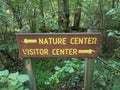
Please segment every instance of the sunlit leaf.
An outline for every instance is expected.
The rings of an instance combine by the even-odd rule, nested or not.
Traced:
[[[29,79],[28,75],[19,75],[18,78],[19,81],[23,83],[24,82],[28,81]]]
[[[3,70],[5,71],[0,71],[0,77],[2,76],[6,76],[4,77],[8,76],[9,72],[8,70]]]

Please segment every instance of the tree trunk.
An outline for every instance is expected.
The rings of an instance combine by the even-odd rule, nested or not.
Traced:
[[[44,3],[43,5],[43,0],[40,0],[39,4],[40,3],[39,5],[40,11],[41,18],[42,16],[41,28],[40,28],[42,32],[46,32],[45,29],[46,28],[45,23],[44,16],[45,18],[44,13],[44,5],[43,7]]]
[[[104,30],[105,29],[104,26],[104,14],[102,6],[103,2],[103,0],[99,0],[98,4],[99,2],[99,11],[100,13],[99,14],[101,19],[100,20],[100,27]]]
[[[118,9],[119,4],[119,0],[117,0],[116,6]]]
[[[31,20],[30,28],[33,34],[34,33],[36,32],[36,19],[35,21],[36,15],[36,9],[34,8],[33,14]]]
[[[79,28],[81,16],[81,8],[79,9],[75,9],[74,22],[72,29],[74,30],[78,30]]]
[[[115,8],[115,0],[112,0],[112,8]]]
[[[64,9],[65,19],[65,23],[66,27],[69,27],[69,0],[64,0]]]
[[[69,0],[58,0],[58,24],[60,28],[61,26],[66,33],[68,31],[69,23]]]

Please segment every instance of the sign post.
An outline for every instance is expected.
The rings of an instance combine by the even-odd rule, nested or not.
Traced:
[[[84,79],[85,77],[84,82],[84,90],[91,90],[92,88],[92,81],[93,77],[94,65],[94,59],[92,58],[86,58],[86,66],[85,71],[85,75]],[[96,28],[92,27],[88,29],[88,33],[93,33],[94,32],[95,33],[96,32]]]
[[[36,83],[35,83],[35,78],[34,78],[33,69],[32,69],[32,61],[31,61],[31,58],[27,58],[25,59],[24,64],[25,64],[25,68],[26,68],[26,70],[29,77],[29,88],[30,90],[36,90]],[[20,58],[23,59],[23,57],[18,57]],[[20,32],[20,33],[23,33],[23,32]],[[25,31],[27,31],[26,29]],[[24,32],[27,33],[27,32]],[[27,29],[27,28],[26,28]]]
[[[32,66],[32,62],[30,58],[26,58],[28,59],[25,59],[25,65],[27,72],[28,75],[30,80],[29,81],[29,89],[32,90],[36,90],[36,85],[34,76]]]
[[[36,33],[18,33],[17,36],[17,40],[19,48],[19,57],[22,58],[39,57],[85,57],[89,58],[87,61],[86,73],[85,80],[85,90],[89,90],[91,89],[87,89],[86,85],[88,85],[91,81],[92,73],[90,72],[93,72],[93,59],[90,58],[93,58],[94,58],[98,56],[99,47],[100,39],[100,33],[51,33],[53,34],[45,33],[40,34]],[[30,75],[31,80],[30,85],[31,83],[31,88],[34,87],[35,87],[35,83],[31,81],[34,81],[32,69],[31,62],[31,60],[27,60],[26,67],[28,71],[29,77]],[[35,88],[33,89],[29,89],[32,90],[36,90]],[[90,85],[89,88],[91,85],[90,83]]]

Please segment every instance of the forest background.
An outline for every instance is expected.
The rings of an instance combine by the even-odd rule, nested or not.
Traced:
[[[24,61],[20,60],[18,56],[18,49],[16,37],[16,33],[19,33],[22,29],[23,33],[26,29],[32,33],[76,33],[87,32],[88,26],[92,26],[96,27],[98,31],[102,33],[102,38],[99,52],[99,56],[95,60],[94,70],[93,85],[92,90],[119,90],[120,86],[120,30],[120,0],[0,0],[0,70],[2,71],[6,69],[13,73],[17,72],[21,73],[25,73]],[[36,82],[37,90],[58,90],[65,89],[72,90],[83,88],[84,79],[85,65],[85,58],[38,58],[32,60],[33,66]],[[0,81],[0,88],[4,86],[1,80]]]

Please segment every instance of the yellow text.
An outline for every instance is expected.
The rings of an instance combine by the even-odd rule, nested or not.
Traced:
[[[39,44],[64,44],[62,45],[66,44],[66,39],[68,38],[39,38],[38,41],[39,39]]]
[[[75,37],[71,38],[70,39],[70,44],[97,44],[97,38],[95,37],[84,37],[80,38]]]
[[[52,49],[52,54],[55,55],[77,55],[78,51],[77,49],[71,49],[73,48],[67,49],[68,48],[64,49]]]
[[[23,54],[26,55],[48,55],[48,49],[22,49]]]

